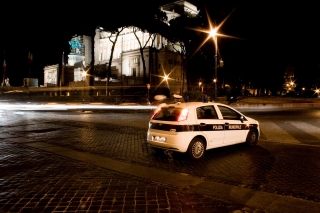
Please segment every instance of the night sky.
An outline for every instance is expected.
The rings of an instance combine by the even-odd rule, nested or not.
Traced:
[[[320,34],[319,29],[320,15],[316,1],[278,3],[282,1],[269,1],[203,0],[189,1],[195,3],[199,9],[206,8],[212,19],[219,23],[231,13],[220,32],[233,36],[239,39],[219,38],[219,48],[225,64],[232,70],[231,75],[248,76],[264,76],[264,80],[271,81],[282,76],[288,66],[293,66],[295,70],[295,76],[300,83],[310,83],[320,76]],[[33,60],[31,77],[39,78],[39,83],[43,85],[43,67],[47,65],[58,64],[63,50],[67,55],[70,51],[68,42],[74,34],[93,32],[96,26],[107,26],[123,19],[141,15],[148,8],[151,1],[116,1],[112,3],[106,1],[101,6],[101,1],[93,0],[85,3],[72,1],[68,3],[57,3],[57,1],[40,1],[17,3],[2,3],[2,11],[0,15],[2,21],[0,51],[6,50],[7,72],[12,86],[21,86],[23,78],[28,76],[28,51],[33,53]],[[154,0],[154,4],[171,2],[167,0]],[[0,58],[3,64],[3,53]]]

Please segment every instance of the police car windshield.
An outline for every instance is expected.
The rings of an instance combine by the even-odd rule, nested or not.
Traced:
[[[182,108],[174,108],[168,107],[170,108],[161,108],[158,113],[154,116],[153,120],[172,121],[178,121],[180,114],[181,114]]]

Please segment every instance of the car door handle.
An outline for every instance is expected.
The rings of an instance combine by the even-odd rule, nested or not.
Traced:
[[[200,123],[200,126],[205,126],[207,124],[205,123]]]

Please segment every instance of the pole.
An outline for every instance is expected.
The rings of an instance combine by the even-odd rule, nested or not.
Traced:
[[[150,83],[148,84],[147,85],[147,89],[148,93],[147,94],[148,98],[147,96],[148,100],[148,105],[150,102],[150,94],[149,96],[150,92],[149,94],[150,87]]]
[[[93,96],[93,93],[92,86],[94,86],[94,78],[93,78],[95,66],[95,56],[94,52],[95,44],[95,37],[97,32],[95,28],[95,32],[93,34],[89,33],[92,35],[91,38],[91,45],[92,43],[91,50],[91,60],[90,64],[91,64],[89,71],[88,82],[88,88],[89,96]],[[86,80],[87,80],[86,76],[85,79]]]
[[[215,56],[215,100],[217,100],[217,55],[215,54],[214,58]]]
[[[215,62],[214,70],[215,74],[215,94],[214,92],[215,100],[216,102],[217,98],[217,79],[218,81],[217,74],[217,37],[215,36],[214,38],[215,42],[214,40],[215,48],[215,56],[214,54]]]
[[[62,88],[61,88],[63,84],[62,83],[64,80],[64,76],[63,78],[64,72],[64,50],[62,53],[61,63],[61,67],[59,64],[59,74],[58,79],[59,85],[58,83],[59,87],[59,94],[60,92],[59,96],[63,95],[62,94]]]
[[[2,84],[2,88],[4,86],[5,82],[4,78],[5,78],[6,67],[5,56],[5,49],[4,51],[4,56],[3,69],[3,80],[1,86]]]

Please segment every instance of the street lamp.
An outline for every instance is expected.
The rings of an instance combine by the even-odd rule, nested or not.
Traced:
[[[164,76],[163,74],[163,76],[161,75],[153,75],[161,78],[162,78],[161,82],[156,86],[155,90],[164,82],[166,82],[168,88],[170,89],[169,85],[168,80],[172,80],[172,78],[170,78],[170,75],[171,73],[174,69],[168,74],[167,75],[163,69]]]
[[[150,93],[149,92],[150,88],[150,84],[148,82],[147,87],[148,91],[147,96],[148,100],[148,104],[150,104]]]
[[[217,79],[215,78],[214,77],[213,81],[215,85],[215,92],[217,89]],[[216,96],[216,91],[215,94]],[[216,97],[215,96],[215,98],[216,98]]]
[[[214,58],[215,63],[214,68],[214,80],[215,84],[214,88],[215,86],[214,97],[216,101],[217,99],[217,82],[216,84],[217,78],[217,51],[218,53],[217,46],[217,31],[218,29],[216,27],[212,29],[211,28],[210,35],[213,38],[214,42],[215,49]]]
[[[85,94],[85,84],[86,80],[87,72],[83,70],[82,73],[82,78],[84,82],[83,89],[83,97]]]
[[[218,52],[217,37],[220,36],[222,37],[237,38],[235,37],[219,33],[218,31],[230,16],[233,13],[231,12],[221,23],[217,25],[215,22],[214,25],[212,21],[211,21],[209,16],[207,12],[207,17],[209,25],[210,28],[207,30],[197,30],[196,28],[196,31],[202,32],[208,34],[208,35],[204,42],[199,46],[198,50],[212,37],[214,42],[215,50],[214,56],[215,58],[215,65],[214,70],[215,76],[213,77],[217,80],[217,63]],[[215,99],[217,99],[217,83],[215,86]],[[221,64],[219,65],[223,66],[223,62],[221,59]]]

